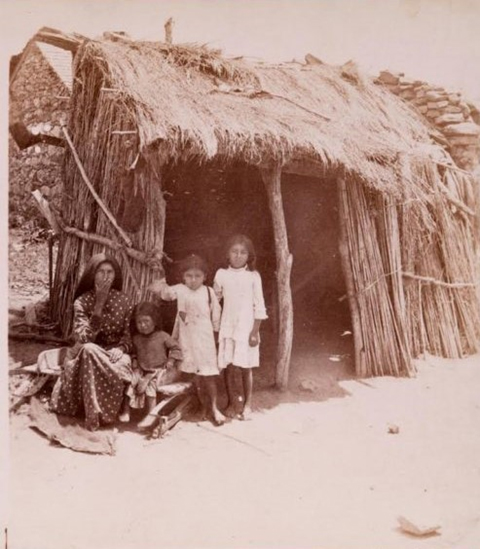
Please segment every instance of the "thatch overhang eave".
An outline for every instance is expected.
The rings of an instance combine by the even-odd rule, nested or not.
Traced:
[[[356,81],[346,78],[338,67],[322,66],[277,66],[236,64],[219,58],[205,50],[178,46],[171,48],[153,44],[113,42],[102,40],[84,44],[77,55],[85,72],[93,65],[100,67],[109,86],[118,91],[118,100],[123,102],[138,130],[140,152],[161,147],[161,156],[177,160],[194,157],[205,161],[219,156],[258,165],[276,161],[283,164],[308,157],[326,166],[343,166],[348,173],[355,173],[371,186],[386,190],[399,184],[393,166],[398,155],[407,153],[418,143],[430,143],[429,130],[400,100],[376,86],[365,77]],[[223,75],[235,74],[235,79],[224,78],[220,81],[212,72]]]

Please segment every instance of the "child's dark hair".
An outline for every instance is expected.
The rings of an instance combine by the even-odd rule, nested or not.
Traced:
[[[144,301],[145,302],[141,302],[135,306],[133,311],[130,323],[130,329],[132,336],[138,333],[136,322],[137,317],[142,316],[149,316],[152,320],[155,327],[155,331],[162,331],[162,320],[160,308],[153,303]]]
[[[229,238],[227,242],[226,249],[226,256],[228,262],[228,255],[230,250],[234,245],[239,244],[243,245],[247,249],[248,255],[247,265],[250,271],[256,271],[256,254],[255,249],[253,243],[250,238],[245,235],[241,234],[236,234]]]
[[[206,277],[208,274],[208,268],[207,264],[203,258],[195,254],[191,254],[185,258],[179,264],[181,276],[187,271],[191,269],[197,269],[204,273]]]

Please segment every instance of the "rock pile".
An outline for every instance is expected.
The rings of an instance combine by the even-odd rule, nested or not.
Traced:
[[[421,114],[438,130],[442,133],[448,143],[448,151],[458,166],[472,172],[480,162],[480,113],[476,106],[465,101],[459,92],[450,92],[441,87],[431,85],[423,81],[406,78],[403,73],[394,73],[386,70],[381,72],[376,80],[377,84],[381,85],[411,105]]]
[[[33,135],[44,134],[62,137],[61,125],[66,122],[69,107],[70,91],[59,77],[35,43],[31,43],[10,87],[10,124],[20,120]],[[12,226],[22,225],[30,219],[41,218],[30,192],[39,188],[45,196],[60,198],[63,188],[62,166],[64,153],[63,148],[41,143],[21,150],[9,135],[9,190],[10,222]]]

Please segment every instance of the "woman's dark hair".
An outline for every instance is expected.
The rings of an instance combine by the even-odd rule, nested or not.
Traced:
[[[115,276],[111,287],[119,291],[122,291],[123,283],[123,276],[119,265],[116,259],[104,253],[100,253],[92,256],[86,266],[83,274],[80,279],[74,295],[74,300],[94,288],[95,275],[99,267],[104,263],[109,263],[114,269]]]
[[[162,331],[162,320],[160,308],[153,303],[144,301],[145,302],[141,302],[135,306],[133,311],[130,323],[130,331],[132,335],[138,334],[138,330],[136,324],[136,318],[140,316],[149,316],[152,320],[155,327],[155,331]]]
[[[207,264],[204,259],[199,256],[195,254],[191,254],[182,260],[179,265],[181,276],[188,270],[193,269],[197,269],[204,273],[206,277],[208,274],[208,268]]]
[[[229,259],[228,255],[230,250],[234,245],[239,244],[243,245],[247,249],[248,255],[247,265],[250,271],[256,271],[256,254],[254,246],[250,238],[245,235],[241,234],[237,234],[229,238],[225,249],[227,261],[227,263]]]

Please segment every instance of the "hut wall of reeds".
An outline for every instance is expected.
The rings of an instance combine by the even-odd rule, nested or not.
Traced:
[[[302,176],[334,187],[337,196],[339,249],[354,336],[357,375],[410,375],[413,358],[424,352],[456,357],[479,350],[480,322],[476,281],[477,217],[478,200],[471,175],[457,168],[444,150],[435,141],[436,135],[409,106],[359,73],[353,64],[337,67],[293,63],[273,65],[226,59],[206,47],[137,42],[119,38],[84,42],[75,55],[71,119],[65,135],[72,137],[65,164],[65,203],[59,217],[63,230],[57,262],[53,307],[65,335],[71,330],[72,295],[81,271],[91,253],[109,248],[118,258],[126,274],[126,289],[137,299],[145,296],[148,283],[155,278],[160,260],[168,264],[164,246],[169,194],[173,182],[190,169],[190,186],[203,186],[208,177],[195,177],[203,167],[247,173],[235,187],[236,197],[255,183],[262,221],[268,220],[263,241],[274,255],[279,332],[276,382],[286,388],[294,324],[290,279],[295,250],[290,250],[282,190],[287,174],[297,174],[298,193],[302,193]],[[185,223],[168,228],[167,246],[177,230],[181,247]],[[221,204],[214,208],[210,199],[198,205],[209,209],[221,224]],[[257,227],[258,221],[239,221],[239,228]],[[93,185],[97,199],[85,183],[86,178]],[[104,214],[109,210],[116,224]],[[229,224],[225,230],[237,230]]]

